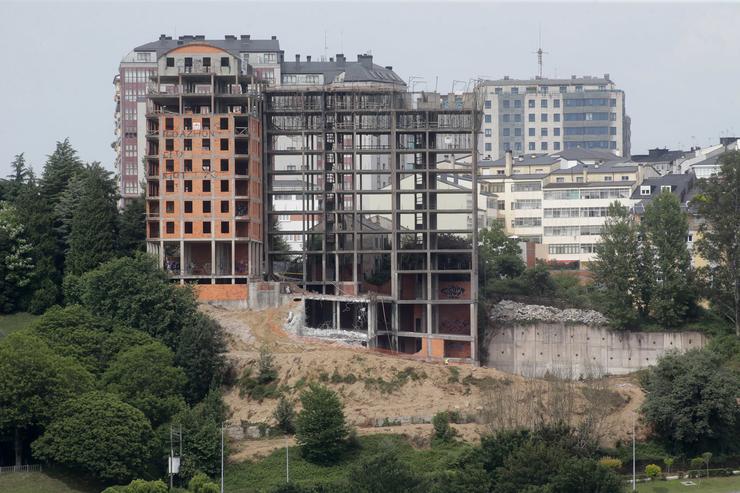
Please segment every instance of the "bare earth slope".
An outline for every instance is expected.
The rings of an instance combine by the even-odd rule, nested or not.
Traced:
[[[271,351],[278,367],[280,386],[284,393],[298,402],[299,391],[310,381],[320,381],[337,391],[345,404],[345,414],[359,434],[391,432],[406,434],[414,443],[424,444],[431,432],[430,417],[440,411],[458,411],[465,424],[454,425],[464,440],[474,441],[485,431],[517,424],[534,424],[544,416],[565,415],[572,421],[590,420],[598,423],[600,438],[606,444],[626,438],[631,428],[632,415],[642,402],[643,394],[631,377],[610,378],[591,383],[561,383],[520,377],[492,369],[429,363],[337,343],[301,338],[286,333],[283,328],[289,313],[297,304],[259,311],[226,309],[202,304],[201,309],[220,322],[228,334],[229,354],[240,371],[256,362],[263,344]],[[275,398],[259,402],[240,395],[236,386],[224,396],[232,412],[231,423],[244,428],[249,424],[273,423],[272,414],[276,404]],[[243,439],[235,441],[231,459],[237,461],[257,455],[264,455],[285,444],[284,438],[274,439]]]

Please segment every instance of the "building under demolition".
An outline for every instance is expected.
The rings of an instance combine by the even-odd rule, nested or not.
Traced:
[[[275,40],[252,40],[247,36],[214,41],[193,35],[176,40],[166,37],[134,49],[158,65],[148,89],[146,121],[147,231],[149,251],[157,255],[174,280],[196,284],[200,297],[207,300],[247,297],[247,282],[254,280],[281,281],[305,301],[306,326],[366,334],[367,345],[433,359],[477,360],[477,258],[477,156],[478,108],[474,94],[440,96],[435,93],[410,93],[391,67],[374,65],[372,55],[360,55],[352,62],[340,54],[328,60],[297,59],[287,63]],[[438,163],[459,161],[472,164],[437,168]]]

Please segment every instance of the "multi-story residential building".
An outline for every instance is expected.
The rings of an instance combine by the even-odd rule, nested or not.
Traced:
[[[630,120],[625,111],[625,94],[610,80],[609,73],[601,77],[572,77],[568,79],[533,78],[529,80],[505,79],[484,81],[479,84],[476,89],[483,104],[483,119],[479,144],[479,154],[486,159],[495,160],[501,158],[508,149],[518,154],[530,152],[541,152],[548,153],[574,149],[589,149],[606,150],[618,156],[626,157],[630,156]]]
[[[575,152],[566,156],[537,154],[515,157],[508,151],[503,160],[481,163],[481,186],[489,192],[497,195],[498,208],[498,218],[502,220],[507,233],[522,240],[543,244],[545,259],[553,261],[588,263],[594,259],[595,246],[600,240],[601,228],[607,216],[608,207],[614,200],[630,208],[635,201],[632,196],[637,186],[645,177],[657,175],[652,168],[640,166],[634,163],[614,161],[604,162],[592,153],[582,156],[589,164],[579,161]]]
[[[260,79],[246,60],[252,53],[279,52],[277,40],[254,40],[229,36],[224,40],[206,40],[200,36],[184,36],[177,40],[166,37],[134,49],[134,53],[148,53],[156,68],[147,88],[145,136],[147,234],[148,251],[159,257],[163,267],[179,282],[196,284],[202,299],[246,297],[246,283],[249,276],[258,276],[263,269],[262,120],[260,95],[271,79]]]
[[[371,55],[360,55],[355,62],[340,55],[327,61],[297,60],[281,64],[281,84],[268,88],[265,95],[266,154],[265,159],[268,238],[267,274],[293,281],[305,290],[306,324],[315,328],[324,326],[366,332],[369,345],[430,358],[476,359],[476,262],[474,246],[478,228],[475,162],[444,170],[445,184],[440,184],[440,171],[436,165],[444,155],[475,156],[477,110],[473,94],[453,100],[436,94],[411,94],[392,68],[375,65]],[[465,176],[474,183],[469,187],[454,186],[453,177]],[[293,208],[286,208],[288,195]]]
[[[145,181],[144,162],[146,147],[146,113],[147,91],[151,86],[151,77],[157,76],[159,68],[158,63],[160,55],[167,51],[189,43],[200,42],[225,50],[241,59],[244,67],[252,67],[251,77],[269,84],[280,78],[280,55],[279,42],[274,37],[269,40],[252,40],[249,35],[235,36],[227,36],[222,40],[205,40],[205,36],[181,36],[177,39],[161,34],[159,40],[139,46],[127,54],[120,63],[119,70],[114,79],[116,108],[114,121],[116,140],[113,144],[116,155],[116,168],[119,177],[120,201],[121,206],[133,198],[140,196],[143,191],[140,187]],[[209,58],[191,57],[189,62],[185,59],[178,59],[178,70],[203,70],[202,66],[190,65],[186,67],[186,63],[211,63],[202,61]],[[217,69],[218,60],[212,59],[212,68]]]

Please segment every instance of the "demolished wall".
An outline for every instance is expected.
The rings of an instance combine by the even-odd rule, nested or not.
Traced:
[[[554,376],[573,379],[625,374],[642,369],[654,364],[661,355],[670,350],[684,351],[702,347],[706,341],[705,335],[697,332],[645,332],[613,331],[606,326],[607,320],[601,313],[592,310],[560,309],[537,305],[530,305],[504,300],[493,307],[489,313],[490,327],[485,339],[488,355],[485,365],[504,371],[529,377]]]

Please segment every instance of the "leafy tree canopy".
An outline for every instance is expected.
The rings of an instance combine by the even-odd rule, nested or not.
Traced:
[[[296,420],[296,438],[301,450],[302,455],[309,461],[322,464],[329,464],[337,461],[340,457],[345,448],[348,430],[345,420],[342,403],[336,393],[324,386],[312,384],[301,396],[302,409]]]

